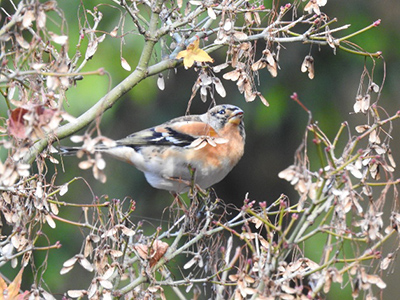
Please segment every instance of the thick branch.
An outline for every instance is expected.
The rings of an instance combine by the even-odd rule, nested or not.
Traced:
[[[179,62],[172,59],[161,62],[153,66],[149,67],[148,66],[154,47],[157,42],[156,36],[159,19],[158,15],[161,7],[162,1],[157,1],[153,9],[153,13],[150,21],[149,30],[146,35],[146,41],[139,61],[135,71],[128,76],[128,77],[115,87],[88,110],[79,117],[77,119],[75,123],[69,123],[58,128],[54,133],[39,141],[32,147],[27,155],[23,158],[23,162],[31,164],[39,153],[43,151],[47,145],[56,139],[60,140],[73,134],[88,125],[97,117],[101,115],[110,108],[126,93],[133,88],[144,79],[148,77],[159,73],[167,69],[175,67]]]

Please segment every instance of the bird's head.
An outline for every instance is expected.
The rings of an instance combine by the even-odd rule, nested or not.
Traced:
[[[217,131],[222,128],[228,123],[232,124],[237,125],[243,124],[243,118],[244,114],[243,110],[236,106],[228,104],[218,105],[212,108],[206,113],[201,116],[202,121],[212,126]]]

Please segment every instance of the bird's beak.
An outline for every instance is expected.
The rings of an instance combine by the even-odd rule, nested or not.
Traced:
[[[242,110],[238,109],[236,110],[232,113],[232,114],[229,119],[229,123],[235,124],[237,125],[242,121],[244,113]]]

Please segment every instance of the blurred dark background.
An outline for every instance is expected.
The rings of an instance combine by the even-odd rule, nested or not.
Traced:
[[[315,61],[315,78],[311,80],[299,70],[303,59],[310,51],[310,45],[294,44],[284,44],[280,54],[280,70],[276,78],[272,78],[266,70],[260,72],[259,89],[271,105],[267,108],[258,100],[247,104],[234,83],[223,80],[227,95],[226,99],[216,98],[217,103],[232,103],[245,110],[245,121],[247,137],[245,155],[231,173],[220,183],[214,186],[217,195],[225,201],[240,206],[247,192],[250,199],[271,203],[284,192],[294,204],[298,197],[289,183],[278,178],[277,174],[292,163],[295,151],[302,141],[308,116],[289,96],[296,91],[302,102],[312,111],[314,118],[329,137],[333,139],[342,121],[348,121],[353,127],[365,121],[364,117],[351,114],[364,64],[364,58],[339,51],[335,55],[330,47],[311,47],[311,53]],[[322,10],[332,17],[338,17],[338,22],[330,28],[347,24],[353,25],[340,36],[348,34],[369,25],[378,19],[382,19],[382,25],[350,40],[370,52],[382,51],[386,66],[386,74],[384,75],[384,62],[377,59],[373,80],[379,85],[386,79],[379,103],[392,115],[399,109],[400,55],[400,0],[369,1],[361,0],[330,0]],[[101,124],[102,133],[110,138],[117,139],[139,130],[156,125],[185,113],[196,76],[194,71],[181,68],[176,71],[172,70],[164,73],[165,91],[157,89],[156,78],[149,78],[136,87],[103,116]],[[77,176],[85,177],[92,190],[82,181],[71,185],[68,193],[59,200],[68,202],[87,203],[92,201],[93,194],[99,197],[107,194],[110,198],[122,199],[129,197],[136,201],[135,218],[158,226],[164,209],[172,203],[173,198],[168,192],[156,190],[147,183],[142,173],[131,166],[109,158],[105,172],[108,178],[106,185],[94,180],[91,171],[82,171],[77,166],[79,160],[75,157],[65,157],[65,174],[59,167],[58,183],[63,183]],[[68,91],[67,95],[69,106],[65,108],[71,115],[78,116],[91,106],[107,92],[110,83],[107,76],[89,76]],[[121,66],[119,60],[120,40],[109,38],[100,46],[95,58],[87,64],[85,70],[93,70],[102,67],[111,74],[113,87],[129,74]],[[74,238],[71,228],[60,224],[57,228],[58,237],[50,237],[53,241],[60,239],[63,245],[56,260],[51,260],[47,267],[58,273],[67,256],[80,251],[81,245],[74,244]],[[77,40],[78,27],[77,16],[79,1],[59,1],[59,6],[64,10],[70,33],[70,48],[72,53]],[[122,55],[134,69],[140,54],[142,43],[138,38],[127,36]],[[58,286],[59,291],[64,291],[69,287],[68,280],[76,280],[77,276],[84,278],[84,271],[78,270],[63,276],[64,282],[53,283],[61,276],[45,277],[50,287]],[[118,22],[119,16],[117,10],[105,9],[100,28],[111,31]],[[397,274],[382,277],[388,285],[383,298],[392,300],[394,292],[398,291]],[[191,113],[205,113],[211,102],[201,103],[200,97],[196,97],[191,108]],[[99,2],[84,0],[85,9],[91,9]],[[394,155],[399,158],[400,149],[398,144],[391,144]],[[223,62],[222,54],[212,53],[217,65]],[[331,299],[336,299],[340,296],[350,299],[351,295],[338,291]],[[61,213],[67,218],[68,210]],[[372,67],[368,59],[367,66]],[[396,128],[394,134],[400,134]],[[313,251],[319,251],[317,246]]]

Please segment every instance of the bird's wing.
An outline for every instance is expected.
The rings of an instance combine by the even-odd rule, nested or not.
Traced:
[[[218,135],[214,129],[209,125],[200,121],[187,120],[185,119],[166,123],[161,125],[140,131],[132,134],[127,137],[117,141],[117,145],[130,146],[162,145],[173,145],[181,147],[189,146],[192,142],[200,137],[206,136],[217,137]]]

